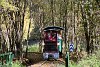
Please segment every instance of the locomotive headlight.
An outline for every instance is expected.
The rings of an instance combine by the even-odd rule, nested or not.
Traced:
[[[44,60],[45,59],[49,58],[48,57],[48,53],[43,53]]]
[[[48,56],[48,53],[43,53],[43,56]]]
[[[58,59],[59,57],[59,53],[55,53],[54,56],[55,59]]]
[[[49,55],[47,54],[49,53],[45,53],[45,56]]]

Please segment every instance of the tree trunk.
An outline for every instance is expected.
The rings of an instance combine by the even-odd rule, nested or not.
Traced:
[[[54,20],[54,15],[53,17],[54,13],[54,10],[53,5],[54,7],[54,2],[55,1],[51,0],[51,12],[52,16],[51,14],[52,22],[51,20],[53,27],[55,25]]]
[[[64,14],[64,27],[65,31],[64,34],[65,46],[64,50],[66,53],[67,45],[67,37],[66,39],[67,35],[67,32],[68,34],[67,29],[67,6],[68,2],[65,1],[67,0],[64,0],[65,9]],[[69,46],[68,45],[68,47],[69,47]]]

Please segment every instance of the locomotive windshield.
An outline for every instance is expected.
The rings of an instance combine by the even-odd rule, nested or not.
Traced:
[[[45,42],[48,41],[57,41],[57,35],[55,31],[47,31],[49,32],[45,32],[44,36],[45,40]]]

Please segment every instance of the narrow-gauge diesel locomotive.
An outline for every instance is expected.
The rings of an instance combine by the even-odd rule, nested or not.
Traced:
[[[44,34],[43,32],[44,36],[44,43],[43,54],[43,58],[46,59],[53,58],[54,59],[58,59],[62,54],[62,32],[63,28],[61,27],[51,26],[53,27],[48,27],[44,28]]]

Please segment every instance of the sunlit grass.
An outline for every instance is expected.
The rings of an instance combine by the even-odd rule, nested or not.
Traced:
[[[29,46],[28,51],[29,52],[39,52],[39,45],[31,45],[33,46]]]

